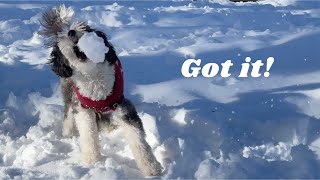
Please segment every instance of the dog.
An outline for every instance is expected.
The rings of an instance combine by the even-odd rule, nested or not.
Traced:
[[[49,61],[50,66],[54,73],[60,77],[62,91],[64,102],[64,115],[62,135],[67,138],[75,135],[76,129],[78,132],[82,159],[86,163],[93,164],[101,159],[98,134],[100,132],[109,132],[114,129],[119,127],[124,128],[125,136],[126,140],[129,145],[135,159],[137,165],[144,175],[149,176],[159,176],[163,169],[161,165],[156,159],[151,148],[145,139],[145,134],[142,122],[138,115],[134,106],[123,94],[123,74],[120,61],[117,56],[114,48],[103,32],[92,28],[84,22],[78,21],[72,23],[74,16],[74,11],[62,5],[50,9],[43,13],[40,23],[42,25],[42,29],[39,33],[47,39],[46,45],[52,49]],[[85,33],[94,33],[99,37],[103,39],[104,44],[109,50],[105,55],[104,61],[100,63],[95,63],[89,59],[86,55],[77,45],[78,41]]]

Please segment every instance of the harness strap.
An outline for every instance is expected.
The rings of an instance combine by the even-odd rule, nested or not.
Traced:
[[[82,109],[83,108],[88,109],[92,109],[97,113],[106,113],[114,111],[118,106],[118,105],[122,103],[124,99],[124,97],[123,97],[118,101],[120,102],[117,102],[109,106],[101,107],[99,107],[89,106],[84,103],[80,101]]]

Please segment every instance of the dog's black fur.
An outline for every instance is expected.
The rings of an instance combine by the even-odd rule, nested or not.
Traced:
[[[53,48],[53,49],[50,56],[49,63],[51,66],[52,71],[59,76],[65,78],[71,77],[73,73],[73,71],[71,67],[69,65],[68,61],[62,53],[57,45],[56,44]]]

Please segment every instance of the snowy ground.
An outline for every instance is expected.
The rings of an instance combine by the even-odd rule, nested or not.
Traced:
[[[125,95],[134,102],[144,123],[147,135],[147,140],[151,145],[156,156],[165,168],[163,175],[159,178],[320,178],[320,69],[320,1],[264,0],[258,3],[244,3],[236,4],[221,0],[192,2],[188,1],[174,2],[168,1],[100,2],[64,2],[73,7],[77,13],[77,17],[106,32],[116,48],[124,66],[126,89]],[[62,116],[63,106],[57,78],[46,65],[49,50],[45,49],[42,37],[37,34],[39,27],[38,19],[46,8],[62,2],[26,2],[22,1],[18,3],[0,2],[0,175],[0,179],[66,179],[139,178],[143,177],[138,170],[128,146],[123,140],[121,129],[110,134],[100,136],[104,159],[92,166],[86,166],[80,161],[79,154],[78,137],[70,139],[61,137]],[[276,60],[271,70],[270,78],[239,78],[235,76],[227,78],[204,78],[188,79],[183,77],[180,72],[181,64],[188,58],[201,58],[204,62],[222,62],[231,58],[238,68],[247,55],[255,60],[273,56]]]

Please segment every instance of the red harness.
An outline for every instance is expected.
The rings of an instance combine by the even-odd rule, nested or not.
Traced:
[[[124,99],[124,84],[123,73],[121,64],[119,60],[117,60],[114,64],[115,76],[115,80],[112,92],[109,96],[107,96],[105,100],[97,100],[99,101],[91,100],[90,98],[82,96],[80,93],[78,88],[74,82],[73,84],[73,88],[76,94],[78,99],[80,102],[82,107],[86,109],[92,109],[97,113],[101,113],[114,111],[117,107],[119,103],[121,103]]]

